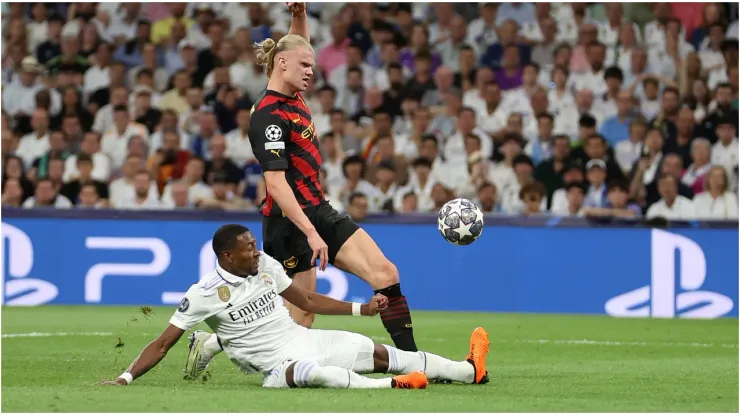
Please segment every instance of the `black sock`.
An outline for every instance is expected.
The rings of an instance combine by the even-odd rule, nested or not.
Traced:
[[[418,351],[414,338],[411,318],[410,313],[406,299],[402,294],[399,283],[373,292],[388,297],[388,307],[380,313],[383,324],[390,335],[396,347],[401,350],[413,352]]]

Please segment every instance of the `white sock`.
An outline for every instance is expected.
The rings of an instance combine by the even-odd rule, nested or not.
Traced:
[[[219,353],[223,351],[218,341],[216,334],[211,334],[211,336],[204,342],[201,354],[203,356],[209,360],[216,356]]]
[[[471,383],[474,381],[475,373],[473,366],[467,361],[453,361],[434,354],[423,352],[411,352],[403,351],[391,346],[383,345],[387,350],[389,357],[389,365],[388,372],[392,374],[407,374],[414,371],[424,371],[428,379],[433,380],[445,380],[456,381],[464,383]]]
[[[293,372],[293,379],[297,387],[351,388],[391,388],[391,384],[392,378],[375,379],[362,376],[354,372],[339,367],[329,366],[320,367],[316,361],[308,360],[299,361],[294,367]]]

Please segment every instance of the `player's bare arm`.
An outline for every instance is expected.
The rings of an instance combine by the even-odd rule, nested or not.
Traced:
[[[129,367],[126,372],[114,380],[101,382],[101,384],[108,385],[126,385],[131,383],[134,379],[138,378],[156,366],[165,357],[167,353],[179,340],[185,331],[171,324],[170,324],[160,336],[145,347],[139,355]],[[127,377],[131,378],[129,381]]]
[[[308,291],[296,284],[291,284],[288,288],[281,293],[281,296],[302,310],[313,313],[323,315],[353,315],[353,303],[341,301],[313,292]],[[387,307],[388,299],[382,295],[374,295],[367,304],[360,305],[360,314],[363,316],[373,316],[383,310]]]
[[[292,20],[289,34],[295,34],[303,37],[310,42],[310,38],[308,26],[308,21],[306,13],[306,2],[288,2],[287,5],[292,14]]]

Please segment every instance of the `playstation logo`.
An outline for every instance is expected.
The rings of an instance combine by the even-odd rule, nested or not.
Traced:
[[[724,316],[734,309],[733,300],[723,294],[699,290],[705,282],[707,274],[705,255],[700,246],[689,238],[662,230],[652,230],[651,239],[651,280],[650,284],[617,296],[607,301],[604,308],[608,315],[616,317],[693,318],[713,319]],[[676,259],[677,252],[679,256],[677,265]]]
[[[5,249],[4,260],[4,294],[0,298],[6,306],[37,306],[51,302],[58,296],[59,290],[53,283],[29,276],[33,270],[34,260],[34,249],[32,240],[23,230],[7,223],[2,223],[1,231],[3,243]]]

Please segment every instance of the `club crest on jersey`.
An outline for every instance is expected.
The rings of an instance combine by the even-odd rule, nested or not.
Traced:
[[[189,307],[189,301],[186,297],[184,298],[183,298],[178,308],[178,311],[182,313],[183,312],[187,311],[187,310]]]
[[[268,274],[262,274],[263,281],[265,285],[269,287],[270,286],[273,284],[273,281]]]
[[[217,292],[220,300],[224,301],[222,302],[227,302],[230,298],[231,294],[229,288],[226,286],[222,286],[217,289]]]
[[[275,125],[271,125],[266,128],[265,132],[265,136],[267,140],[272,141],[277,141],[281,139],[282,137],[282,130],[279,126]]]
[[[284,266],[289,269],[292,269],[296,267],[298,262],[296,258],[296,257],[293,256],[288,259],[283,261]]]

